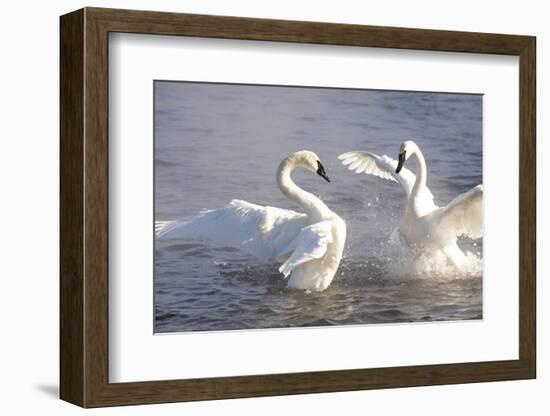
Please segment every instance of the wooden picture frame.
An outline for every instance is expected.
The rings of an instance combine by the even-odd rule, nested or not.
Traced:
[[[534,37],[526,36],[412,29],[247,18],[91,8],[85,8],[60,17],[60,58],[61,74],[60,109],[61,159],[60,326],[60,395],[62,399],[83,407],[92,407],[342,391],[536,378],[536,289],[536,214],[535,65],[536,42]],[[519,269],[519,360],[514,360],[297,373],[122,383],[110,383],[108,377],[108,221],[108,36],[110,32],[305,43],[492,54],[514,55],[519,57],[520,182]]]

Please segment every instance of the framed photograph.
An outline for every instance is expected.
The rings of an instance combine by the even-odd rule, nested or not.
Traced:
[[[93,407],[524,379],[536,377],[535,288],[536,240],[535,37],[92,8],[84,8],[61,17],[61,213],[60,398],[83,407]]]

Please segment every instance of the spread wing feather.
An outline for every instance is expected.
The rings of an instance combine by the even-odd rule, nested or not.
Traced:
[[[324,256],[327,250],[327,245],[333,241],[331,222],[323,221],[303,228],[290,244],[282,255],[292,253],[284,263],[280,266],[279,271],[286,277],[290,274],[293,269],[302,264]]]
[[[379,177],[388,180],[400,183],[406,194],[407,198],[411,195],[417,176],[404,166],[399,173],[395,172],[398,165],[397,161],[385,155],[380,156],[366,151],[351,151],[340,155],[338,158],[351,170],[357,173],[363,173]],[[433,195],[428,187],[424,187],[416,196],[418,204],[423,207],[422,211],[429,212],[437,208],[433,200]]]
[[[307,215],[290,210],[258,205],[239,200],[232,200],[226,207],[216,210],[206,211],[192,218],[173,221],[160,221],[155,224],[157,239],[205,239],[240,249],[267,263],[275,262],[291,243],[303,228],[309,224]]]
[[[365,151],[351,151],[342,154],[338,157],[347,168],[358,173],[363,173],[379,177],[388,180],[400,183],[408,196],[412,190],[416,177],[410,170],[403,168],[399,174],[395,173],[398,162],[385,155],[381,156]]]
[[[479,185],[460,195],[439,211],[439,226],[452,230],[456,236],[465,235],[471,238],[480,238],[483,236],[482,211],[483,186]]]

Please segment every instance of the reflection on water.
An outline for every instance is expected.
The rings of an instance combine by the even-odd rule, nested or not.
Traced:
[[[299,185],[319,196],[347,222],[348,236],[344,258],[331,286],[323,293],[308,293],[288,289],[275,267],[260,264],[253,258],[237,250],[205,242],[158,241],[155,250],[155,332],[214,330],[474,319],[482,318],[482,241],[460,240],[461,247],[469,253],[466,271],[458,274],[439,259],[414,259],[393,242],[391,236],[404,210],[405,198],[399,185],[369,176],[351,174],[337,161],[337,155],[348,150],[366,150],[395,157],[404,138],[413,138],[423,151],[428,165],[428,182],[438,205],[444,205],[457,195],[482,182],[482,100],[480,95],[470,95],[185,83],[155,82],[155,218],[165,220],[191,216],[202,210],[222,207],[234,198],[290,209],[299,209],[281,195],[275,183],[275,168],[286,155],[300,149],[311,149],[319,155],[331,179],[331,185],[309,173],[296,171],[293,177]]]

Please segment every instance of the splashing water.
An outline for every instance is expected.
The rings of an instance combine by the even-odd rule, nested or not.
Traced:
[[[465,253],[465,258],[459,269],[450,262],[445,254],[441,252],[437,252],[428,254],[424,253],[419,254],[409,250],[401,259],[392,264],[392,273],[401,278],[406,278],[447,280],[471,278],[481,275],[482,273],[483,262],[481,258],[469,251]]]

